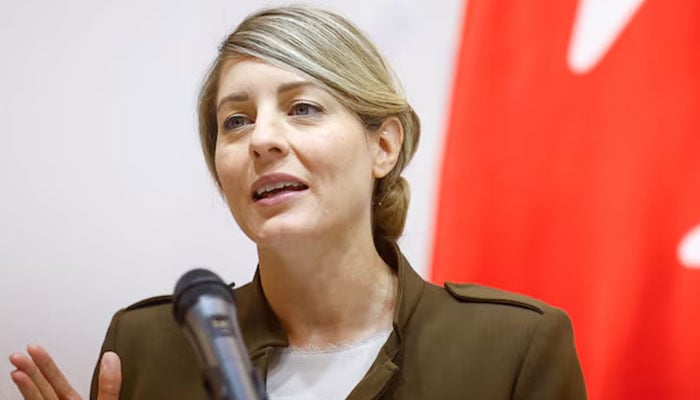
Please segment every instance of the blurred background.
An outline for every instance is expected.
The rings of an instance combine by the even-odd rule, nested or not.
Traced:
[[[412,187],[412,203],[401,248],[421,275],[440,284],[446,280],[473,281],[535,296],[566,310],[572,319],[590,399],[664,398],[697,399],[700,393],[700,217],[700,4],[690,0],[546,0],[455,0],[426,3],[413,0],[357,0],[352,2],[310,1],[347,15],[377,43],[394,67],[423,123],[420,148],[406,175]],[[255,1],[31,1],[0,3],[0,180],[3,190],[0,200],[0,353],[7,355],[37,341],[48,348],[81,393],[88,393],[89,381],[109,319],[116,310],[147,296],[171,293],[178,276],[194,266],[206,266],[239,285],[250,280],[257,261],[252,243],[238,231],[206,170],[197,139],[195,105],[199,84],[221,41],[245,15],[265,5],[287,3]],[[20,399],[9,377],[10,363],[0,363],[0,399]]]

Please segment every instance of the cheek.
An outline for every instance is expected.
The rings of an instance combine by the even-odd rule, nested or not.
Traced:
[[[329,151],[322,157],[324,165],[317,167],[321,173],[328,172],[328,179],[332,179],[338,187],[341,187],[344,197],[349,193],[361,194],[372,190],[373,175],[372,162],[368,152],[365,146],[365,141],[354,141],[335,147],[335,151]]]
[[[242,180],[244,167],[240,161],[242,157],[238,157],[230,152],[221,149],[217,147],[217,151],[215,153],[214,162],[217,175],[223,191],[226,197],[230,200],[232,195],[237,192],[240,192],[241,188],[236,187],[236,185],[242,185],[244,180],[243,178]]]
[[[223,196],[234,219],[239,227],[247,234],[247,225],[244,218],[245,213],[240,211],[245,209],[246,205],[248,189],[245,187],[244,170],[245,166],[240,162],[241,158],[229,152],[225,152],[217,149],[214,160],[217,174],[220,183]]]
[[[227,169],[225,163],[225,159],[217,148],[214,155],[214,164],[217,176],[222,183],[226,178],[226,173]]]

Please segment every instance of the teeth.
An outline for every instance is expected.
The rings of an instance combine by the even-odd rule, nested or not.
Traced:
[[[279,182],[277,183],[269,184],[261,187],[254,193],[259,197],[268,192],[281,189],[288,188],[302,188],[305,186],[299,183],[291,182]]]

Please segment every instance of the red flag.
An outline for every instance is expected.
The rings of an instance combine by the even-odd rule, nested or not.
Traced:
[[[600,55],[571,56],[575,26],[592,22],[584,18],[586,4],[569,1],[515,1],[469,0],[465,16],[446,141],[436,224],[432,277],[437,283],[446,280],[475,281],[529,294],[566,309],[573,320],[578,350],[591,399],[700,399],[700,262],[697,258],[700,217],[700,2],[651,0],[629,7],[629,18],[618,21],[619,32],[610,27],[610,46],[598,45]]]

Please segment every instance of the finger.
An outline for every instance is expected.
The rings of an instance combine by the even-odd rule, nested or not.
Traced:
[[[11,378],[25,400],[43,400],[44,398],[39,390],[30,377],[24,371],[20,370],[15,370],[10,373]]]
[[[33,360],[24,354],[18,353],[10,355],[10,361],[14,366],[31,380],[34,386],[41,394],[40,398],[48,400],[57,400],[58,398],[55,392],[49,383],[43,375]]]
[[[39,345],[29,345],[27,351],[36,365],[52,388],[58,399],[73,400],[77,400],[81,398],[75,391],[51,357],[45,349]]]
[[[121,364],[119,356],[113,352],[105,352],[101,359],[98,380],[98,391],[97,400],[118,400],[120,392],[122,379]]]

